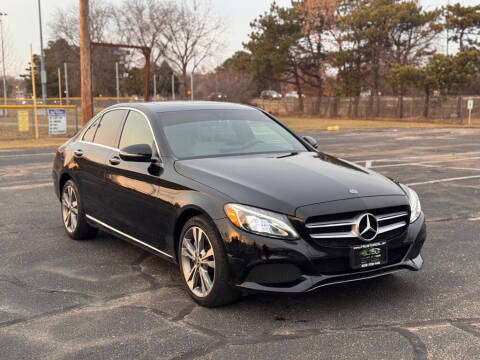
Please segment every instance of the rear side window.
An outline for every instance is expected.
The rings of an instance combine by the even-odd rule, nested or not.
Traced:
[[[99,121],[97,120],[89,126],[89,127],[85,132],[82,139],[83,141],[92,142],[93,142],[94,137],[96,132]]]
[[[101,120],[95,135],[94,140],[95,143],[112,147],[116,147],[116,141],[121,124],[127,110],[113,110],[104,114]]]
[[[152,146],[154,141],[152,133],[146,119],[145,119],[143,115],[135,111],[130,111],[125,122],[121,137],[120,142],[119,148],[121,149],[127,146],[138,144],[146,144]]]

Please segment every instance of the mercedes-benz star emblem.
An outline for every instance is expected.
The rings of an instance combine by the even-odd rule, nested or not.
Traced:
[[[360,239],[364,241],[372,241],[377,236],[378,230],[378,222],[375,216],[369,213],[366,213],[359,216],[353,228],[355,235]]]

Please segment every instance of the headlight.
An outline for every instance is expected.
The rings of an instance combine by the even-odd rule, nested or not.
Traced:
[[[227,216],[233,224],[242,229],[254,233],[274,237],[291,239],[298,238],[298,235],[291,225],[287,217],[284,215],[248,206],[236,204],[227,204],[224,208]]]
[[[408,196],[411,210],[410,223],[412,223],[417,220],[421,213],[421,206],[419,198],[416,192],[410,188],[406,186],[405,186]]]

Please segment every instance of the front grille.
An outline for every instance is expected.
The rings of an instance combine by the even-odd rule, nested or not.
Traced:
[[[377,235],[374,241],[382,241],[397,237],[406,231],[409,222],[410,210],[408,206],[393,207],[377,209],[369,209],[364,211],[318,216],[307,219],[305,226],[308,234],[312,240],[319,245],[324,246],[331,246],[338,247],[349,246],[357,244],[361,241],[353,231],[359,217],[366,213],[374,214],[378,222],[378,228]]]

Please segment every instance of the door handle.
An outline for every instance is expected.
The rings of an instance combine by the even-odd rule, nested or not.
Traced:
[[[84,155],[82,154],[84,154],[82,149],[78,149],[74,151],[74,155],[77,157],[80,157]]]
[[[117,156],[113,156],[113,157],[109,159],[110,164],[115,165],[116,165],[120,164],[121,161],[119,157]]]

